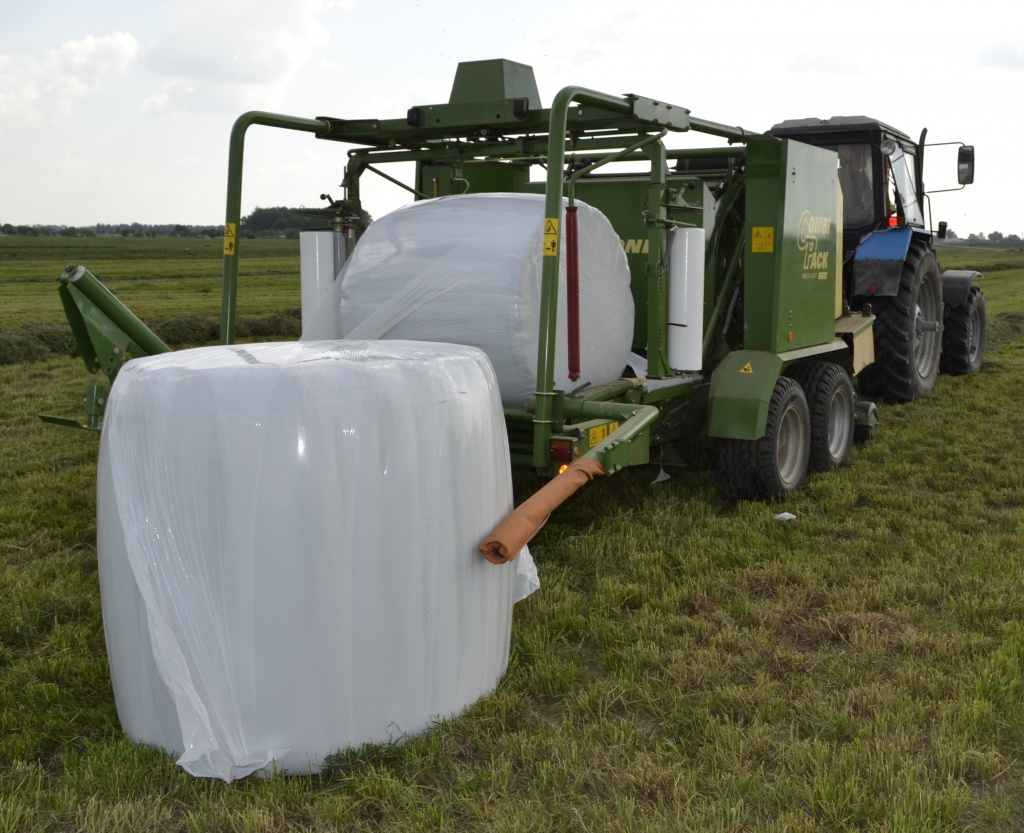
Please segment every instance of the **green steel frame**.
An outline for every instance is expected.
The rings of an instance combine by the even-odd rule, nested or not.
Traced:
[[[613,95],[573,85],[559,91],[549,109],[541,108],[532,69],[509,61],[481,61],[460,65],[449,103],[410,108],[404,119],[310,119],[249,111],[236,120],[230,136],[223,258],[221,342],[234,342],[238,291],[244,140],[253,125],[310,133],[320,140],[349,143],[341,211],[354,235],[362,234],[366,223],[360,192],[361,177],[368,172],[384,177],[421,199],[466,191],[543,191],[545,224],[554,230],[543,255],[536,392],[526,403],[505,407],[514,462],[553,475],[552,441],[568,445],[572,457],[597,459],[608,473],[649,460],[650,447],[694,433],[753,440],[763,434],[767,403],[778,377],[790,363],[824,355],[854,371],[853,341],[840,338],[834,297],[839,258],[818,253],[808,262],[805,216],[810,216],[816,252],[841,252],[835,162],[826,152],[692,116],[685,108],[637,95]],[[554,375],[560,252],[558,242],[565,198],[571,205],[578,195],[605,211],[622,237],[631,239],[627,252],[637,307],[635,347],[647,351],[649,388],[625,380],[576,391],[556,390]],[[89,370],[103,369],[112,381],[126,352],[143,356],[168,349],[85,270],[71,266],[60,291]],[[668,236],[679,225],[707,228],[702,369],[682,374],[668,362]],[[666,134],[693,131],[726,140],[722,147],[682,150],[665,148]],[[379,169],[392,162],[415,162],[415,183],[403,183]],[[105,391],[92,390],[88,427],[99,427]],[[778,241],[774,248],[760,247],[754,237],[768,228]],[[605,166],[617,162],[640,166],[628,174]],[[543,182],[530,182],[531,165],[545,169]],[[871,324],[853,323],[840,328],[851,333]],[[811,282],[806,263],[816,266]]]
[[[349,152],[344,179],[346,207],[353,216],[361,214],[360,177],[368,170],[402,186],[419,198],[442,195],[435,178],[432,193],[424,181],[433,164],[455,169],[457,181],[466,182],[458,172],[496,160],[519,165],[543,164],[547,171],[544,185],[545,217],[557,229],[562,223],[563,197],[574,200],[576,185],[600,167],[616,161],[644,161],[650,170],[645,189],[647,239],[645,319],[649,377],[672,378],[676,372],[667,363],[667,311],[666,232],[678,224],[666,199],[671,154],[660,140],[668,133],[693,130],[735,142],[749,140],[752,134],[740,128],[694,118],[685,108],[635,95],[617,96],[573,85],[560,90],[549,109],[540,109],[531,69],[506,61],[485,61],[460,67],[450,103],[413,108],[405,119],[353,121],[320,117],[312,120],[259,112],[246,113],[235,123],[230,142],[221,323],[222,343],[233,342],[238,285],[239,225],[245,133],[249,126],[260,125],[314,133],[318,138],[361,145]],[[551,472],[549,445],[553,435],[564,430],[567,421],[596,420],[619,426],[592,447],[588,437],[574,443],[575,453],[598,458],[609,472],[647,459],[651,430],[660,422],[665,406],[634,401],[600,402],[594,390],[572,396],[555,389],[554,370],[559,265],[562,254],[557,249],[542,260],[542,272],[536,395],[519,411],[519,422],[528,422],[532,436],[529,455],[516,455],[540,470]],[[528,180],[521,169],[474,167],[474,174],[495,176],[497,181],[477,190],[526,189]],[[377,166],[397,162],[417,163],[417,185],[408,186],[383,173]],[[680,383],[672,396],[653,397],[664,402],[693,393],[693,384]],[[737,270],[738,248],[732,252],[727,280]],[[712,236],[712,253],[724,244],[722,234]],[[725,307],[716,308],[710,323],[718,323],[725,313]],[[565,182],[566,161],[580,165]],[[714,154],[734,159],[738,153],[727,147]]]

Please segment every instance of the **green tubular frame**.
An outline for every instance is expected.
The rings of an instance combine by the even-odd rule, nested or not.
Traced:
[[[672,226],[665,200],[669,158],[678,158],[682,153],[667,151],[661,140],[669,132],[694,130],[741,143],[754,135],[743,129],[691,117],[687,109],[634,95],[611,95],[576,85],[559,90],[549,110],[531,108],[523,122],[490,124],[495,117],[491,103],[438,105],[426,108],[423,128],[410,119],[347,121],[327,118],[305,119],[257,111],[246,113],[235,122],[230,141],[220,342],[233,343],[236,320],[238,253],[244,135],[253,124],[313,133],[320,138],[363,145],[349,150],[344,179],[348,207],[360,211],[359,179],[364,171],[371,171],[421,197],[422,193],[377,170],[371,163],[450,161],[457,166],[487,157],[545,163],[544,218],[556,220],[561,233],[564,195],[572,202],[576,182],[594,169],[619,160],[646,160],[650,165],[648,231],[648,376],[661,379],[674,373],[667,363],[665,246],[663,230]],[[554,377],[560,247],[542,258],[536,392],[524,409],[505,408],[509,422],[532,427],[532,464],[539,472],[548,470],[550,438],[563,419],[613,418],[621,424],[606,440],[586,453],[612,472],[639,459],[633,442],[658,423],[662,411],[651,405],[593,400],[586,396],[568,396],[555,389]],[[566,151],[580,154],[589,164],[565,182]],[[735,283],[739,252],[732,252],[724,282],[729,289]],[[711,319],[716,326],[724,316],[727,294],[722,291]],[[725,149],[706,154],[734,158],[737,151]],[[705,357],[713,348],[711,328],[704,346]],[[723,242],[715,235],[709,248],[716,254]],[[495,127],[496,137],[488,133],[487,127]],[[463,135],[473,140],[461,145]]]
[[[653,405],[640,405],[627,403],[569,398],[563,402],[565,416],[578,420],[604,419],[617,421],[621,424],[603,441],[581,456],[601,462],[607,475],[613,474],[628,466],[647,461],[647,443],[634,448],[634,442],[656,425],[661,418],[661,411]]]
[[[260,125],[319,134],[327,133],[329,125],[324,121],[306,119],[258,111],[249,111],[235,121],[230,136],[225,225],[225,237],[220,334],[221,344],[233,344],[236,321],[239,235],[238,228],[241,217],[241,192],[245,134],[250,125]]]
[[[779,166],[775,158],[803,160],[807,153],[778,139],[694,117],[684,108],[635,95],[613,95],[574,85],[560,89],[549,109],[540,108],[531,69],[506,61],[485,61],[475,68],[460,67],[449,103],[412,108],[405,118],[385,120],[308,119],[260,111],[245,112],[233,124],[229,145],[220,338],[222,345],[234,343],[238,293],[242,178],[245,136],[253,124],[312,134],[318,139],[349,143],[343,181],[345,196],[338,208],[348,220],[349,246],[369,223],[360,199],[360,179],[368,171],[410,192],[416,199],[458,193],[471,179],[476,190],[539,193],[542,183],[529,181],[529,166],[544,166],[544,222],[554,221],[558,229],[545,229],[540,286],[536,388],[525,404],[504,407],[508,426],[516,435],[515,462],[551,474],[550,438],[577,422],[619,422],[608,438],[582,453],[612,472],[647,460],[650,446],[702,429],[710,436],[752,437],[759,421],[731,414],[759,407],[781,364],[813,354],[844,351],[822,309],[832,303],[818,291],[811,306],[793,312],[796,215],[785,195],[815,204],[819,215],[830,214],[834,206],[822,206],[815,176],[793,186],[789,163]],[[646,349],[648,389],[626,380],[569,392],[554,388],[563,202],[575,203],[577,189],[589,202],[610,209],[627,205],[616,226],[626,243],[644,241],[642,251],[628,246],[632,290],[637,303],[635,349]],[[112,382],[126,353],[145,356],[169,349],[85,269],[71,265],[62,279],[61,296],[75,337],[91,372],[103,368]],[[679,225],[706,225],[710,178],[718,181],[716,220],[706,243],[702,369],[684,378],[668,364],[668,231]],[[747,295],[754,289],[761,308],[786,309],[789,324],[776,316],[759,342],[748,341],[749,320],[733,320],[733,301],[741,287]],[[711,369],[741,359],[729,346],[742,340],[753,363],[761,352],[771,356],[764,379],[728,379]],[[693,130],[742,145],[737,147],[668,150],[662,142],[667,133]],[[777,229],[780,249],[751,249],[750,225]],[[380,163],[415,162],[414,188],[379,170]],[[107,389],[94,385],[87,396],[89,427],[98,428]],[[611,162],[644,162],[643,173],[588,175]],[[684,193],[696,181],[705,196],[689,202]],[[719,407],[700,410],[718,390],[725,391]],[[807,171],[820,171],[825,160],[808,158]],[[745,160],[745,176],[736,176],[741,154]],[[709,165],[691,165],[697,160],[718,160]],[[631,183],[624,192],[615,181]]]
[[[641,120],[641,127],[661,128],[662,135],[669,130],[685,131],[692,128],[736,141],[751,135],[742,129],[690,118],[688,110],[633,96],[622,97],[602,93],[582,87],[571,86],[562,89],[556,96],[550,109],[547,175],[545,194],[545,218],[557,218],[561,225],[565,144],[560,138],[566,135],[569,110],[573,102],[586,106],[595,106],[626,116],[634,116]],[[554,415],[554,367],[559,263],[561,252],[556,256],[543,258],[536,401],[534,417],[533,464],[538,469],[546,468]],[[662,215],[661,194],[665,184],[666,152],[658,137],[646,137],[627,149],[611,155],[605,162],[624,157],[639,149],[649,150],[653,144],[651,193]],[[648,361],[654,360],[653,375],[664,375],[668,369],[663,357],[664,345],[663,320],[667,288],[662,276],[658,281],[658,303],[648,303],[649,315],[658,319],[659,326],[648,329],[648,338],[658,338],[658,343],[648,352]],[[605,454],[601,449],[612,448],[641,420],[627,420],[603,443],[587,454]],[[651,408],[654,414],[645,414],[644,428],[636,429],[638,433],[654,424],[661,415],[657,409]],[[652,247],[649,255],[652,265],[659,269],[664,253]],[[665,218],[660,215],[656,221],[664,222]]]
[[[534,412],[533,463],[538,469],[546,467],[548,460],[548,449],[553,426],[554,400],[554,371],[559,265],[562,253],[557,249],[555,256],[544,256],[542,264],[540,318],[539,324],[536,405]],[[550,113],[547,177],[545,192],[545,221],[554,218],[561,229],[565,147],[562,139],[566,134],[569,107],[574,99],[582,104],[594,104],[625,114],[629,112],[628,104],[618,97],[608,96],[580,87],[566,87],[556,95]]]

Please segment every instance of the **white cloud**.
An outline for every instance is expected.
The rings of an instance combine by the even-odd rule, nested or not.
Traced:
[[[89,35],[80,40],[67,40],[58,49],[48,53],[48,57],[58,70],[70,75],[83,75],[97,77],[113,74],[124,74],[136,57],[140,46],[133,35],[123,32],[115,32],[99,37]]]
[[[265,101],[260,95],[260,88],[254,85],[237,85],[217,83],[205,83],[187,78],[177,78],[167,83],[163,91],[144,100],[141,107],[142,111],[149,114],[186,111],[203,113],[216,112],[239,112],[265,105]]]
[[[136,59],[139,49],[138,40],[130,33],[115,32],[100,36],[89,35],[81,39],[64,41],[58,48],[45,51],[42,58],[28,56],[0,55],[0,120],[17,120],[32,123],[55,121],[70,114],[77,102],[102,85],[105,78],[125,73]]]
[[[226,0],[215,4],[200,0],[176,0],[164,8],[164,28],[147,61],[149,68],[171,78],[162,92],[146,100],[142,108],[149,112],[175,110],[228,110],[233,112],[252,106],[267,106],[280,98],[281,92],[312,56],[330,44],[330,33],[318,18],[327,8],[350,8],[352,0]]]
[[[982,51],[979,61],[980,66],[1001,69],[1024,71],[1024,42],[1013,42],[1003,41],[990,44]]]
[[[801,73],[811,72],[820,74],[837,75],[856,74],[859,69],[858,65],[836,52],[829,54],[821,54],[813,55],[809,53],[799,53],[790,58],[786,66],[789,71]]]
[[[614,66],[622,52],[622,48],[638,25],[635,15],[623,15],[620,7],[612,3],[589,5],[584,13],[580,6],[572,6],[547,21],[536,38],[539,49],[544,51],[548,66],[556,72],[573,72],[585,67]],[[566,32],[571,32],[573,37],[566,39]],[[519,25],[524,25],[526,21],[521,20]]]

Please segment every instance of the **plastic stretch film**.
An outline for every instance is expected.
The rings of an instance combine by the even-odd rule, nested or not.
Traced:
[[[507,667],[517,567],[489,565],[476,549],[481,537],[513,507],[508,448],[494,373],[484,353],[469,346],[394,342],[306,342],[201,348],[131,361],[121,370],[111,392],[101,442],[98,491],[98,547],[103,616],[116,704],[123,727],[133,739],[174,752],[188,773],[231,780],[261,769],[308,773],[330,752],[370,742],[385,742],[426,729],[436,717],[451,716],[494,688]]]
[[[339,337],[357,339],[408,339],[473,345],[485,351],[494,366],[504,403],[520,403],[536,391],[544,212],[544,197],[526,194],[481,194],[439,198],[408,205],[375,221],[360,239],[342,273]],[[585,384],[601,384],[621,377],[632,343],[634,312],[627,262],[617,233],[602,212],[578,201],[579,237],[581,379],[568,380],[564,222],[562,228],[554,387],[568,391]]]
[[[304,231],[299,234],[300,246],[300,275],[302,322],[303,330],[310,329],[315,314],[328,294],[344,264],[344,240],[340,232],[328,231]],[[336,327],[337,309],[332,324]]]
[[[670,366],[677,370],[700,370],[703,366],[703,331],[705,252],[705,230],[700,228],[680,228],[673,231],[670,245],[668,307],[668,358]]]

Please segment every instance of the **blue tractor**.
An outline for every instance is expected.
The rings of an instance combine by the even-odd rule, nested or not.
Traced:
[[[849,309],[874,312],[874,362],[861,374],[861,384],[868,394],[892,402],[905,402],[931,394],[938,373],[966,374],[980,370],[985,350],[986,314],[984,294],[975,284],[980,272],[957,270],[940,271],[925,210],[926,194],[922,180],[926,130],[918,142],[883,122],[864,116],[786,120],[772,127],[773,136],[790,138],[836,151],[839,157],[839,179],[843,196],[843,280],[845,299]],[[974,175],[974,147],[961,145],[958,152],[958,183],[962,187],[972,182]],[[946,237],[946,224],[940,222],[937,237]]]

